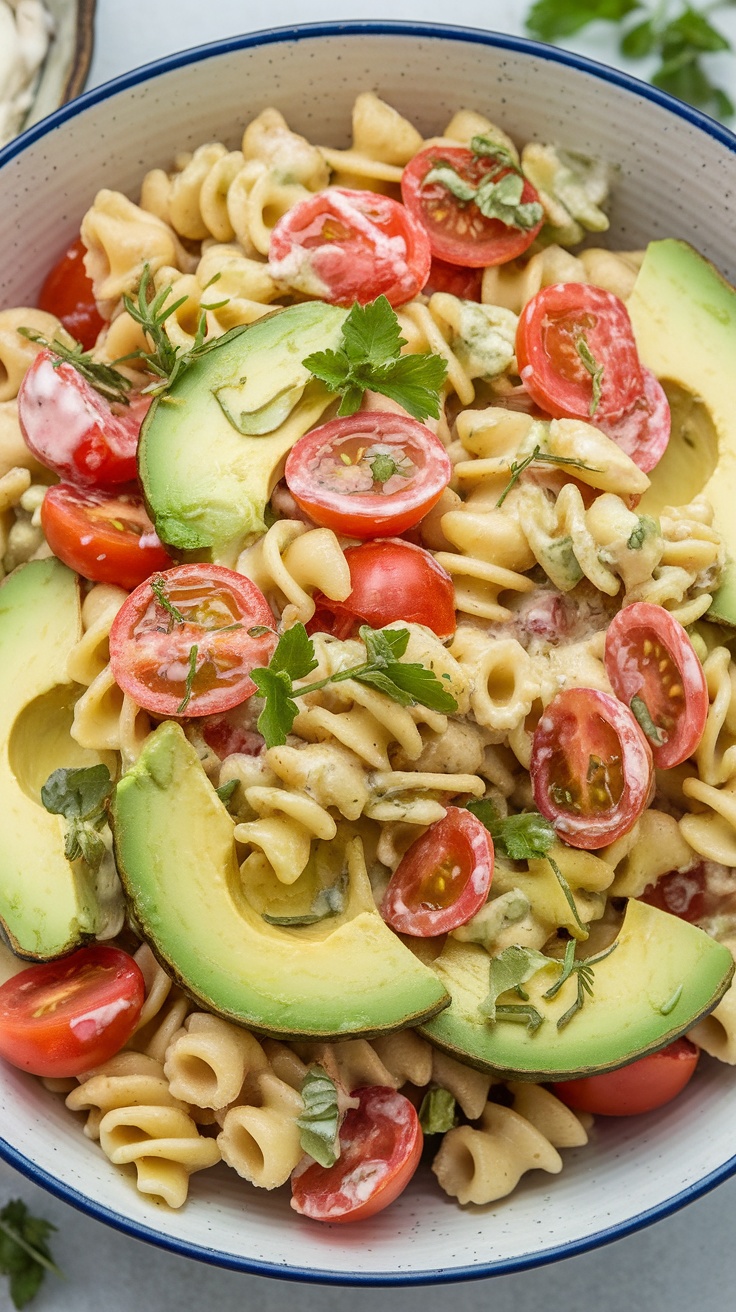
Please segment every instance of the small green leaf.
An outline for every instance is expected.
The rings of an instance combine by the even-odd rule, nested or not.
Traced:
[[[282,634],[269,663],[269,669],[273,672],[284,672],[293,680],[304,678],[317,666],[318,662],[315,656],[314,644],[307,634],[305,627],[301,622],[298,622]]]
[[[354,304],[342,329],[344,351],[352,365],[382,366],[388,359],[400,356],[401,348],[407,344],[402,336],[398,319],[385,295],[380,295],[375,301],[365,305]]]
[[[591,350],[586,336],[583,332],[575,342],[576,351],[592,381],[592,396],[588,412],[591,417],[596,413],[600,402],[605,366],[597,361]]]
[[[503,994],[512,989],[517,989],[541,969],[550,965],[550,960],[538,951],[513,945],[507,948],[490,962],[489,993],[478,1008],[490,1023],[495,1023],[497,1016],[497,999]]]
[[[431,1087],[424,1096],[418,1114],[421,1127],[425,1135],[443,1134],[455,1127],[458,1123],[457,1103],[454,1097],[448,1090],[438,1087]]]
[[[387,672],[395,686],[402,692],[408,694],[413,701],[442,714],[453,714],[459,706],[454,696],[446,691],[433,671],[417,663],[409,663],[393,662],[388,668]],[[398,696],[394,694],[395,700],[399,700]]]
[[[341,1119],[336,1085],[321,1066],[313,1066],[307,1071],[300,1091],[305,1108],[296,1121],[301,1131],[300,1140],[302,1149],[324,1167],[330,1167],[336,1162],[340,1154],[339,1133]]]
[[[52,1259],[47,1238],[56,1229],[49,1221],[31,1216],[23,1201],[15,1199],[9,1202],[0,1213],[0,1273],[9,1277],[11,1298],[15,1308],[22,1309],[37,1293],[47,1270],[61,1277],[61,1272]]]
[[[641,6],[638,0],[537,0],[527,15],[526,26],[529,33],[544,41],[552,42],[559,38],[573,35],[592,22],[598,20],[617,22]]]
[[[544,858],[557,839],[554,826],[538,812],[526,812],[502,818],[491,799],[482,799],[469,802],[466,808],[480,820],[492,836],[498,855],[507,857],[512,860],[527,860]]]
[[[631,710],[645,735],[654,746],[659,747],[664,745],[668,740],[668,734],[657,726],[653,719],[644,699],[639,696],[635,696],[631,699],[630,706]]]
[[[712,53],[731,50],[731,43],[721,32],[712,25],[704,12],[696,10],[688,4],[682,14],[667,24],[660,33],[661,46],[663,58],[668,59],[689,52]]]
[[[264,707],[258,719],[257,726],[265,741],[267,748],[285,744],[299,709],[293,698],[293,686],[290,676],[283,670],[273,670],[270,666],[251,670],[251,677],[265,703]]]
[[[657,34],[652,20],[649,18],[629,28],[622,36],[619,45],[620,52],[625,57],[635,59],[644,58],[651,54],[655,47]]]
[[[222,803],[228,808],[230,802],[237,787],[238,783],[238,779],[230,779],[216,788],[216,792]]]
[[[176,709],[176,714],[181,716],[187,708],[192,695],[194,681],[197,673],[198,645],[194,644],[190,647],[189,656],[189,666],[185,682],[185,691],[184,696]]]
[[[97,814],[112,791],[112,780],[107,766],[100,764],[92,767],[60,768],[51,774],[41,789],[41,800],[46,810],[54,814],[60,814],[69,820],[77,818],[85,819]]]
[[[378,453],[372,458],[368,460],[374,482],[383,484],[387,482],[393,477],[397,475],[404,478],[410,477],[410,473],[402,469],[388,453]]]
[[[422,186],[429,186],[433,184],[440,184],[457,199],[465,203],[469,203],[476,199],[477,189],[461,177],[453,166],[444,162],[438,162],[425,176],[422,182]]]

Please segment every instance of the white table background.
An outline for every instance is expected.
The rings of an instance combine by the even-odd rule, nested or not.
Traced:
[[[168,1254],[121,1235],[47,1195],[0,1162],[0,1209],[9,1198],[21,1196],[32,1210],[58,1226],[53,1250],[67,1277],[64,1282],[49,1277],[33,1306],[34,1312],[130,1312],[149,1307],[157,1312],[285,1312],[298,1303],[299,1312],[338,1312],[347,1297],[355,1312],[367,1312],[377,1306],[392,1312],[443,1312],[449,1302],[457,1312],[539,1312],[551,1306],[569,1312],[692,1312],[717,1312],[730,1307],[736,1276],[736,1179],[684,1210],[645,1231],[590,1254],[526,1273],[436,1289],[366,1290],[305,1286],[223,1271]],[[93,86],[142,63],[181,49],[245,31],[309,21],[380,18],[450,22],[522,34],[526,0],[428,0],[293,0],[131,0],[98,0],[95,51],[88,86]],[[612,45],[610,26],[600,24],[572,47],[600,59],[619,63]],[[736,56],[711,56],[710,68],[736,101]],[[736,45],[736,7],[714,16]],[[10,1312],[11,1302],[0,1276],[0,1312]],[[639,76],[646,65],[629,65]]]

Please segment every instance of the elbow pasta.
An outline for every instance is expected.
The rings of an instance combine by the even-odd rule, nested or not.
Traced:
[[[267,750],[249,703],[185,726],[213,785],[237,784],[228,801],[240,866],[239,891],[252,911],[295,930],[326,897],[336,919],[377,904],[416,836],[473,797],[491,800],[501,814],[536,807],[530,777],[534,732],[546,707],[561,690],[578,687],[613,693],[604,662],[605,628],[618,609],[642,601],[663,607],[692,632],[705,672],[710,707],[701,741],[687,762],[658,776],[652,802],[626,834],[596,852],[555,843],[549,853],[567,889],[546,857],[511,862],[497,847],[493,885],[486,903],[451,935],[496,959],[509,946],[561,954],[567,941],[604,945],[623,898],[639,898],[669,876],[702,870],[708,892],[736,865],[736,669],[729,645],[705,617],[725,567],[725,545],[704,497],[648,513],[649,476],[592,420],[544,418],[525,393],[515,352],[519,315],[541,289],[568,282],[590,284],[626,300],[632,293],[644,252],[566,248],[607,229],[608,168],[547,143],[527,143],[520,152],[501,128],[473,110],[458,109],[441,135],[426,143],[412,122],[369,90],[355,99],[350,145],[340,149],[307,141],[273,108],[265,108],[231,144],[211,140],[144,175],[138,204],[115,190],[100,189],[82,222],[85,262],[105,324],[93,358],[110,363],[152,346],[123,303],[140,288],[145,267],[168,308],[164,334],[180,354],[303,299],[268,260],[272,229],[294,206],[333,185],[399,196],[403,168],[424,146],[468,146],[478,135],[500,146],[536,186],[544,212],[543,232],[524,257],[483,269],[480,302],[427,289],[396,309],[406,355],[435,352],[447,365],[437,418],[426,422],[445,447],[452,467],[450,483],[411,534],[446,572],[453,585],[457,628],[446,642],[421,624],[395,621],[410,636],[402,660],[430,669],[458,704],[454,715],[393,700],[377,687],[349,678],[302,695],[287,742]],[[442,1189],[464,1205],[494,1203],[510,1194],[527,1171],[560,1172],[563,1152],[587,1143],[587,1123],[544,1087],[501,1079],[447,1056],[412,1028],[368,1038],[284,1042],[249,1031],[192,1003],[143,943],[135,953],[146,987],[137,1029],[121,1052],[74,1081],[49,1080],[113,1164],[136,1167],[138,1190],[176,1209],[185,1202],[191,1174],[221,1161],[256,1188],[278,1189],[305,1160],[301,1139],[302,1083],[315,1063],[335,1082],[341,1111],[356,1105],[354,1091],[376,1085],[404,1092],[418,1107],[426,1090],[445,1089],[454,1100],[458,1123],[444,1135],[431,1167]],[[345,550],[355,541],[305,519],[284,484],[275,484],[263,536],[242,539],[235,568],[263,593],[280,631],[323,623],[323,602],[346,603],[355,587]],[[3,572],[49,552],[41,527],[41,503],[51,478],[22,441],[16,395],[38,349],[18,328],[68,340],[59,319],[35,308],[0,310],[0,558]],[[110,629],[128,593],[99,582],[83,590],[82,633],[66,665],[75,698],[71,735],[77,746],[103,755],[115,777],[135,762],[156,721],[117,685],[110,664]],[[693,1041],[719,1060],[736,1065],[736,984],[692,1031]],[[297,692],[365,661],[363,642],[312,632],[316,668],[294,684]],[[736,913],[727,908],[701,923],[736,952]],[[211,718],[234,730],[236,749],[219,754],[206,738]],[[370,394],[367,407],[391,409],[392,401]],[[99,887],[113,868],[108,852]]]

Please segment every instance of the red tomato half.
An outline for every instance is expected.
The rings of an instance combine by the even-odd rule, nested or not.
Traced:
[[[613,294],[588,284],[566,283],[545,287],[528,301],[521,314],[517,330],[516,351],[521,379],[528,392],[541,408],[554,417],[571,417],[596,421],[619,417],[633,406],[643,392],[644,382],[630,318],[623,302]],[[585,348],[601,371],[599,402],[594,406],[592,374],[584,363]]]
[[[92,349],[105,322],[98,311],[94,296],[92,282],[87,275],[84,264],[85,246],[79,237],[69,247],[48,274],[41,288],[38,303],[39,308],[56,316],[71,335],[77,341],[87,350]]]
[[[418,937],[438,936],[467,923],[486,902],[492,879],[494,860],[493,840],[485,827],[470,811],[449,806],[444,817],[432,825],[409,848],[391,878],[380,909],[383,918],[395,932]]]
[[[432,171],[444,165],[448,166],[474,189],[492,174],[496,182],[515,172],[509,168],[499,168],[498,161],[486,156],[474,155],[471,150],[458,146],[433,145],[419,152],[404,169],[401,186],[405,205],[428,232],[433,256],[450,264],[477,268],[506,263],[524,253],[533,242],[542,225],[543,216],[530,227],[511,226],[496,218],[486,218],[474,200],[460,200],[439,180],[425,181]],[[521,204],[539,204],[539,195],[531,184],[524,178]]]
[[[437,292],[449,293],[460,299],[480,302],[482,289],[482,268],[465,268],[433,257],[428,280],[423,290],[424,295],[430,296]]]
[[[116,584],[127,589],[135,588],[153,573],[169,567],[172,562],[157,536],[138,493],[120,489],[118,493],[84,489],[61,483],[52,487],[46,492],[41,509],[41,522],[48,544],[55,555],[73,570],[92,581]]]
[[[64,1078],[78,1075],[108,1060],[121,1049],[133,1033],[144,1002],[145,986],[143,975],[134,959],[119,948],[104,944],[81,949],[58,961],[34,965],[14,976],[0,987],[0,1055],[14,1065],[35,1075]]]
[[[455,632],[456,620],[452,579],[428,551],[413,544],[395,539],[381,539],[346,549],[345,555],[350,571],[352,590],[346,601],[333,601],[320,593],[316,594],[318,631],[331,632],[340,637],[347,637],[363,623],[378,629],[399,620],[425,625],[442,638],[448,638]],[[316,631],[314,619],[309,630]]]
[[[275,632],[251,635],[249,629],[265,627],[273,631],[276,621],[262,593],[248,578],[222,566],[201,563],[178,566],[141,585],[123,602],[110,631],[110,661],[115,681],[137,704],[159,716],[203,716],[222,712],[248,699],[256,690],[249,671],[268,664],[277,641]],[[159,581],[165,598],[175,614],[164,606],[151,585]]]
[[[607,1116],[631,1116],[655,1110],[674,1099],[685,1087],[693,1075],[699,1059],[699,1050],[688,1038],[680,1038],[660,1051],[641,1058],[615,1071],[571,1081],[556,1082],[552,1087],[555,1094],[565,1103],[576,1110]]]
[[[629,830],[649,802],[653,771],[651,750],[632,713],[612,696],[596,690],[576,687],[559,693],[546,708],[534,734],[530,770],[535,801],[540,812],[554,824],[561,838],[571,847],[593,850],[606,846]]]
[[[643,472],[648,473],[659,463],[667,448],[671,432],[671,415],[669,403],[663,388],[653,373],[642,367],[643,391],[632,407],[619,418],[609,420],[593,418],[594,425],[615,441]]]
[[[354,1091],[360,1106],[347,1112],[340,1131],[340,1157],[331,1168],[312,1163],[292,1174],[292,1207],[299,1213],[317,1221],[343,1223],[365,1219],[384,1209],[399,1196],[411,1179],[419,1163],[423,1145],[423,1136],[416,1110],[408,1099],[390,1087],[370,1086]]]
[[[696,749],[704,731],[709,705],[708,692],[703,668],[685,631],[667,610],[654,604],[641,602],[625,607],[614,616],[607,633],[604,659],[607,673],[616,696],[634,712],[650,742],[655,765],[658,769],[669,769],[686,760]],[[645,728],[645,715],[653,727]]]
[[[389,533],[399,534],[419,522],[437,501],[451,478],[452,466],[442,443],[430,430],[412,418],[387,411],[373,411],[336,419],[309,432],[294,445],[287,460],[284,479],[301,509],[317,523],[350,537],[370,538]]]
[[[692,923],[699,921],[704,916],[706,909],[706,884],[705,867],[701,862],[686,871],[674,870],[659,877],[655,883],[647,886],[639,899],[646,903]]]
[[[82,485],[103,486],[130,482],[136,478],[136,453],[140,428],[151,401],[149,396],[133,392],[129,404],[113,406],[89,384],[73,366],[60,360],[47,349],[42,349],[25,375],[18,396],[18,410],[20,425],[26,444],[42,463],[67,480]]]
[[[400,203],[378,193],[330,187],[296,204],[275,224],[268,249],[271,276],[301,291],[339,305],[365,304],[384,294],[393,306],[402,305],[416,295],[427,281],[431,259],[429,241],[424,229]]]

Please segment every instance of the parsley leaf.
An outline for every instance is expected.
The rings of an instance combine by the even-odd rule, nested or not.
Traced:
[[[52,1258],[48,1243],[49,1234],[57,1228],[44,1219],[32,1216],[23,1202],[16,1199],[9,1202],[0,1213],[0,1273],[9,1277],[11,1299],[16,1309],[22,1309],[35,1297],[47,1271],[62,1275]]]
[[[291,730],[299,709],[292,696],[293,692],[292,680],[285,670],[274,670],[269,666],[251,670],[251,677],[264,701],[264,707],[258,718],[257,726],[265,741],[267,748],[283,744]]]
[[[438,1087],[431,1087],[424,1096],[418,1114],[420,1125],[425,1135],[443,1134],[455,1127],[458,1123],[457,1103],[454,1097],[448,1090]]]
[[[306,677],[318,664],[314,651],[314,645],[309,637],[303,624],[297,623],[281,635],[269,664],[269,670],[279,673],[283,672],[292,680]]]
[[[41,800],[46,810],[53,814],[62,815],[67,822],[65,841],[65,856],[71,861],[83,858],[94,873],[100,867],[106,848],[99,831],[107,821],[107,801],[112,791],[112,780],[107,766],[101,764],[92,767],[60,768],[53,772],[41,788]]]
[[[527,860],[545,857],[557,838],[554,828],[539,812],[529,812],[503,818],[499,814],[493,802],[489,799],[468,802],[467,809],[482,822],[493,838],[495,848],[499,855],[514,860]]]
[[[313,1066],[307,1072],[302,1083],[301,1094],[305,1109],[295,1121],[300,1130],[300,1143],[303,1151],[324,1167],[332,1167],[340,1155],[339,1131],[341,1119],[336,1085],[321,1066]]]
[[[336,349],[313,353],[303,361],[304,366],[333,392],[342,396],[338,414],[342,416],[356,413],[366,390],[377,391],[395,401],[419,421],[439,415],[439,394],[448,368],[443,357],[432,353],[401,355],[401,348],[407,343],[402,337],[397,317],[385,296],[379,296],[375,301],[364,306],[354,304],[343,325],[341,345]]]

